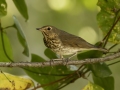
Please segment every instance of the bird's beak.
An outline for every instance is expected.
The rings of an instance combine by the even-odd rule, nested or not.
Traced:
[[[36,30],[41,30],[41,28],[36,28]]]
[[[45,30],[42,28],[36,28],[36,30],[38,30],[42,32],[43,31]]]

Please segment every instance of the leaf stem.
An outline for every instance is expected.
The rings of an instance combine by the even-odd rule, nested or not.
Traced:
[[[4,53],[8,59],[12,62],[14,62],[9,56],[6,51],[5,46],[3,33],[3,30],[1,26],[1,19],[0,21],[0,25],[1,37],[2,45]]]

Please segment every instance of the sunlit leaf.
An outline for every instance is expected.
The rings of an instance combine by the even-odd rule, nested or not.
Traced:
[[[103,88],[105,89],[103,90],[114,90],[114,78],[111,76],[103,78],[97,77],[93,75],[92,74],[94,83],[102,87]]]
[[[103,31],[104,35],[106,35],[112,26],[118,18],[120,15],[120,0],[98,0],[98,4],[96,5],[100,6],[101,10],[98,14],[97,17],[98,22],[99,26],[99,28]],[[115,43],[120,43],[120,19],[119,21],[115,27],[114,28],[109,38],[109,41]]]
[[[19,76],[15,76],[4,72],[2,73],[0,73],[0,89],[2,90],[6,90],[6,88],[9,88],[9,90],[25,90],[31,88],[29,87],[33,87],[34,83],[32,82],[33,81],[27,78],[24,78]],[[4,74],[3,75],[3,73],[4,73]],[[10,83],[10,81],[11,81],[11,82]]]
[[[3,15],[4,17],[7,13],[7,4],[5,0],[0,0],[0,19]]]
[[[23,17],[27,20],[28,20],[28,12],[27,7],[25,1],[26,0],[13,0],[14,3],[16,7]]]
[[[29,50],[26,38],[21,25],[20,24],[18,20],[14,15],[13,17],[15,24],[16,25],[12,25],[16,28],[17,32],[17,35],[19,40],[21,44],[24,48],[23,54],[26,54],[24,55],[29,56]]]
[[[47,84],[51,82],[55,81],[63,77],[64,75],[62,74],[66,74],[65,75],[70,73],[73,71],[71,71],[65,66],[53,66],[55,67],[50,66],[49,67],[45,67],[35,68],[27,68],[25,69],[28,75],[32,78],[38,82],[42,85]],[[59,83],[55,83],[47,86],[42,88],[44,88],[44,90],[56,90],[60,84],[64,84],[60,82]],[[46,61],[44,59],[37,55],[33,54],[32,53],[32,58],[31,62],[41,62]]]
[[[91,82],[90,82],[81,90],[106,90],[104,89],[96,84],[95,84]]]
[[[10,61],[10,59],[13,59],[12,48],[8,38],[6,34],[4,31],[2,32],[0,31],[0,62],[7,62]],[[9,58],[10,58],[10,59]]]

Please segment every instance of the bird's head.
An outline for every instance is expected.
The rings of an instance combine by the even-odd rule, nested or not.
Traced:
[[[57,28],[53,26],[47,25],[48,26],[44,26],[40,28],[35,28],[40,31],[41,31],[44,37],[46,38],[50,37],[48,38],[56,38],[54,37],[58,36],[58,32],[59,32]]]

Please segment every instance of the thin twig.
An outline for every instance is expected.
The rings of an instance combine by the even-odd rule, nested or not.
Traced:
[[[103,43],[105,39],[105,41],[103,48],[104,47],[105,47],[108,41],[110,35],[113,29],[120,19],[120,16],[119,16],[115,23],[114,23],[105,37],[104,36]]]
[[[77,75],[77,73],[83,66],[82,64],[76,71],[67,76],[57,80],[46,84],[35,87],[34,89],[36,89],[47,86],[52,85],[59,82],[64,81],[62,83],[68,79],[72,78],[76,73]]]
[[[120,62],[120,59],[119,61],[113,62],[107,65],[110,66],[112,65]]]
[[[35,87],[34,89],[36,89],[47,86],[52,85],[59,82],[67,79],[73,76],[76,72],[73,72],[73,73],[69,75],[55,81],[45,84]]]
[[[91,70],[87,70],[84,72],[80,70],[83,66],[83,65],[80,67],[79,68],[76,72],[77,73],[73,75],[73,77],[69,78],[72,80],[69,80],[69,82],[63,84],[65,85],[61,85],[60,88],[59,86],[57,90],[59,90],[72,83],[77,80],[77,79],[82,77],[86,79],[85,76],[85,74],[89,71]],[[79,75],[78,76],[78,74],[79,74]]]
[[[77,77],[73,76],[74,78],[67,83],[57,89],[58,90],[62,89],[63,88],[72,83],[79,78],[81,77]]]
[[[115,44],[109,48],[108,51],[109,51],[113,48],[119,44]]]

